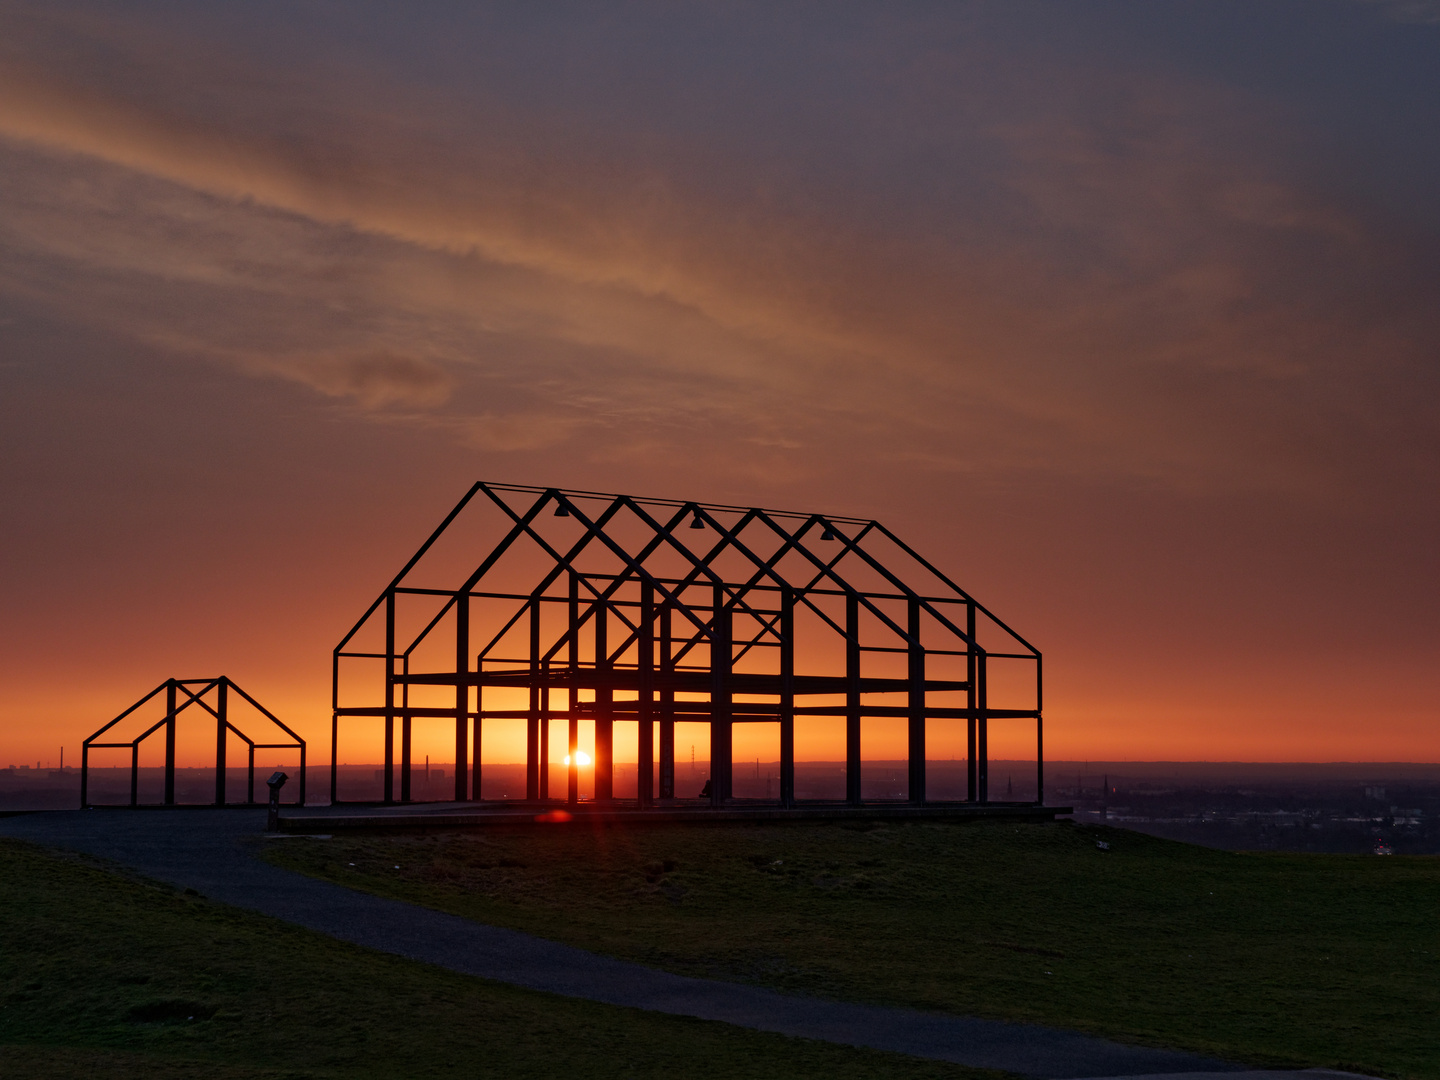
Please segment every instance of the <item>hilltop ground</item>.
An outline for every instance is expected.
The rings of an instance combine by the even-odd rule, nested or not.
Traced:
[[[276,1080],[419,1077],[637,1077],[764,1076],[905,1080],[983,1080],[991,1074],[937,1062],[756,1032],[722,1024],[654,1014],[508,987],[365,949],[70,856],[57,855],[14,840],[0,839],[0,1077],[49,1078]]]
[[[762,983],[787,990],[1035,1022],[1256,1063],[1326,1067],[1393,1076],[1440,1077],[1440,861],[1432,858],[1235,854],[1092,826],[911,823],[858,828],[829,825],[681,827],[628,831],[582,828],[343,837],[273,844],[269,857],[281,865],[350,885],[683,973]]]

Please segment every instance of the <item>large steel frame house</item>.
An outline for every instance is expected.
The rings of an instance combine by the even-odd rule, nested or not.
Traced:
[[[926,804],[926,734],[940,723],[965,726],[967,803],[989,804],[988,749],[992,722],[1033,723],[1037,805],[1043,804],[1042,654],[876,520],[482,482],[472,487],[334,649],[331,795],[338,802],[341,725],[384,722],[383,800],[396,801],[395,735],[399,733],[399,802],[411,801],[412,729],[415,721],[454,723],[456,801],[485,798],[481,756],[488,721],[524,722],[527,800],[576,803],[580,798],[579,725],[593,723],[595,802],[615,801],[615,724],[636,724],[637,781],[628,803],[641,809],[675,798],[675,724],[688,721],[708,724],[710,750],[709,803],[717,808],[732,800],[734,724],[778,724],[781,807],[794,807],[796,726],[820,717],[843,724],[846,768],[845,803],[861,803],[861,733],[868,722],[904,723],[908,762],[906,802]],[[562,723],[569,761],[564,792],[549,791],[552,727]]]

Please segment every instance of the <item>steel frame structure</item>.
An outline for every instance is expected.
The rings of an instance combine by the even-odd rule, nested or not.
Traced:
[[[247,805],[254,805],[255,753],[257,749],[298,749],[300,756],[299,780],[296,805],[305,804],[306,744],[304,740],[228,677],[185,680],[168,679],[88,737],[82,744],[81,785],[80,803],[82,809],[89,808],[89,757],[91,749],[131,748],[130,807],[138,807],[139,751],[142,742],[163,728],[165,733],[165,753],[163,805],[175,806],[175,759],[178,716],[192,706],[198,706],[216,721],[215,807],[226,806],[226,736],[232,732],[248,745]],[[232,691],[295,741],[286,743],[257,743],[230,720],[230,696]],[[131,740],[120,742],[96,742],[100,737],[164,692],[165,713],[159,720]],[[205,699],[213,694],[214,704]]]
[[[779,722],[781,807],[795,806],[795,718],[843,717],[846,749],[846,804],[861,804],[861,723],[873,717],[904,718],[908,740],[908,801],[926,804],[925,736],[931,720],[964,720],[967,730],[967,803],[988,804],[988,730],[993,719],[1034,720],[1037,805],[1043,805],[1042,654],[876,520],[477,481],[334,649],[332,664],[331,797],[337,804],[341,720],[366,717],[384,719],[383,802],[395,803],[395,733],[400,727],[399,802],[411,802],[412,720],[454,720],[456,801],[483,800],[481,753],[486,719],[524,720],[527,800],[579,802],[578,727],[581,719],[594,722],[594,798],[613,801],[613,732],[616,721],[638,722],[638,808],[675,798],[675,722],[709,723],[711,806],[732,800],[732,735],[735,722]],[[435,588],[417,583],[419,568],[471,504],[497,513],[504,533],[483,558],[466,546],[448,581]],[[568,722],[568,789],[554,801],[548,791],[551,720]],[[1020,667],[1025,699],[1017,706],[997,707],[989,692],[998,666]],[[524,593],[494,587],[517,548],[525,547],[538,568]],[[807,637],[830,637],[831,672],[808,670]],[[354,667],[379,662],[382,678],[363,681],[360,702],[352,701]],[[512,698],[507,708],[486,700],[498,694]],[[356,643],[362,632],[376,642],[369,650]]]

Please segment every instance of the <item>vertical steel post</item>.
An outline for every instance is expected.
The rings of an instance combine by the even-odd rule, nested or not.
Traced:
[[[966,654],[967,678],[967,800],[972,803],[978,801],[977,774],[977,734],[978,696],[976,652],[976,606],[972,601],[966,603],[968,640]]]
[[[226,790],[226,764],[228,709],[228,678],[221,677],[217,690],[217,732],[215,794],[215,805],[222,808],[225,804]]]
[[[88,809],[88,758],[89,744],[86,740],[82,745],[81,789],[80,796],[80,809]]]
[[[861,712],[860,689],[861,659],[859,621],[859,596],[851,591],[846,598],[846,799],[850,805],[858,805],[862,802],[861,743]]]
[[[660,666],[661,678],[659,712],[660,743],[659,795],[660,799],[673,799],[675,795],[675,703],[672,613],[672,605],[665,603],[660,608]]]
[[[794,710],[795,688],[795,627],[794,616],[795,594],[793,589],[786,585],[781,591],[780,648],[780,664],[781,684],[779,706],[780,730],[780,800],[782,807],[791,808],[795,805],[795,770],[794,753],[795,749]]]
[[[579,776],[578,753],[578,703],[580,662],[579,635],[580,631],[579,612],[579,576],[572,570],[569,574],[569,591],[567,608],[569,629],[568,657],[569,675],[567,738],[567,802],[572,805],[578,804],[578,784]]]
[[[409,803],[412,799],[412,718],[409,708],[409,684],[408,680],[410,658],[408,652],[402,657],[401,707],[401,760],[400,775],[401,789],[400,802]]]
[[[529,656],[529,692],[526,725],[526,798],[533,801],[540,797],[539,725],[540,721],[540,661],[540,605],[538,596],[532,595],[529,601],[530,611]]]
[[[299,758],[300,762],[299,775],[299,782],[297,796],[297,805],[303,807],[306,803],[306,759],[307,749],[306,744],[302,742],[299,748]]]
[[[164,786],[164,804],[168,806],[175,804],[175,769],[177,694],[177,681],[173,678],[167,681],[167,715],[165,727],[165,763]]]
[[[455,723],[455,772],[454,797],[456,802],[466,801],[468,790],[467,766],[469,753],[468,738],[468,714],[470,691],[468,683],[469,663],[469,632],[470,626],[468,590],[464,590],[456,596],[456,650]]]
[[[711,805],[719,808],[731,795],[732,739],[730,697],[730,669],[733,657],[732,626],[731,610],[726,606],[724,590],[719,584],[713,588],[713,615],[711,625],[710,661],[711,671],[711,772],[710,795]]]
[[[478,803],[483,797],[482,774],[483,706],[483,683],[479,680],[483,670],[483,665],[477,657],[476,668],[477,682],[475,688],[475,709],[472,746],[471,798]]]
[[[598,600],[595,606],[595,647],[597,688],[595,692],[594,780],[596,802],[613,799],[613,708],[614,692],[611,680],[611,667],[608,646],[608,606],[604,600]]]
[[[139,742],[137,738],[132,744],[131,786],[130,803],[131,808],[138,806],[138,780],[139,758]]]
[[[255,801],[254,794],[255,760],[255,747],[252,742],[248,746],[247,792],[247,804],[253,805]]]
[[[639,698],[637,712],[638,731],[637,742],[637,801],[641,808],[652,806],[654,799],[654,731],[653,727],[654,693],[655,607],[653,586],[648,580],[641,583],[641,607],[637,649]]]
[[[1044,777],[1043,754],[1043,721],[1040,715],[1036,715],[1036,740],[1037,762],[1036,774],[1037,790],[1036,805],[1044,805]]]
[[[539,767],[538,774],[539,796],[542,800],[549,798],[550,762],[550,729],[551,723],[550,700],[550,669],[548,659],[541,662],[540,710],[538,728],[539,745],[538,749]]]
[[[1044,769],[1043,746],[1043,679],[1042,656],[1036,653],[1036,719],[1037,727],[1036,731],[1037,745],[1037,805],[1044,805]]]
[[[332,710],[331,753],[330,777],[331,805],[338,803],[338,734],[339,714],[338,710]]]
[[[330,798],[332,806],[338,802],[338,741],[339,707],[338,697],[339,685],[339,655],[337,650],[332,656],[332,720],[330,776]]]
[[[908,798],[911,803],[922,804],[926,801],[926,726],[925,653],[921,638],[921,607],[918,597],[911,596],[908,601],[908,741],[909,774],[908,783]]]
[[[394,704],[395,600],[395,593],[392,587],[386,594],[385,639],[385,716],[383,774],[384,781],[383,802],[391,805],[394,801],[394,725],[395,715]]]
[[[978,691],[977,752],[978,798],[980,803],[988,803],[988,695],[987,678],[988,656],[982,651],[977,658]]]

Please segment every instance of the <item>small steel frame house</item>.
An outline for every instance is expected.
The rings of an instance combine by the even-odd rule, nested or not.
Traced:
[[[578,731],[582,720],[594,723],[594,798],[614,801],[614,724],[637,723],[638,776],[632,803],[642,809],[675,797],[675,723],[708,723],[712,807],[732,799],[732,734],[735,723],[779,724],[781,807],[795,806],[795,728],[815,717],[844,723],[847,804],[861,803],[861,726],[880,717],[903,727],[908,741],[908,803],[925,804],[927,728],[939,722],[965,725],[968,803],[988,804],[988,741],[993,721],[1033,722],[1038,806],[1043,804],[1042,654],[880,523],[861,519],[479,481],[472,487],[334,649],[331,796],[337,802],[340,726],[363,717],[384,724],[384,801],[396,802],[394,744],[400,726],[399,802],[411,801],[412,722],[454,722],[455,800],[482,800],[481,750],[487,720],[524,721],[527,800],[549,800],[551,721],[567,722],[568,788],[553,801],[579,801]]]
[[[226,746],[228,733],[233,733],[248,746],[247,804],[254,804],[255,750],[260,749],[298,749],[300,758],[299,779],[296,802],[303,807],[305,800],[306,742],[229,678],[222,677],[186,680],[168,679],[82,742],[81,809],[89,808],[89,765],[91,749],[129,748],[131,752],[130,807],[139,806],[139,756],[141,742],[164,728],[165,752],[163,805],[175,806],[175,767],[177,722],[181,713],[193,706],[210,715],[216,722],[215,806],[226,806]],[[236,695],[292,740],[287,742],[257,743],[232,722],[231,693]],[[159,719],[130,740],[102,742],[96,741],[163,693],[164,712]]]

